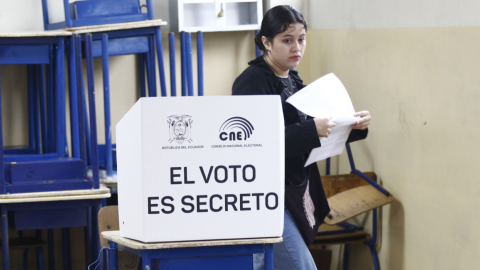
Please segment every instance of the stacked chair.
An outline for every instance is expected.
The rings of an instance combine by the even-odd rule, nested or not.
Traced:
[[[140,4],[138,0],[98,0],[76,1],[72,3],[68,0],[63,0],[63,2],[65,21],[54,23],[50,23],[50,20],[47,0],[42,0],[44,24],[45,30],[52,30],[79,27],[93,27],[99,25],[140,21],[149,20],[153,20],[153,13],[152,0],[146,0],[146,5],[147,13],[142,13]]]
[[[0,186],[3,269],[9,269],[9,249],[19,248],[37,247],[42,244],[39,232],[34,242],[22,237],[8,241],[8,225],[15,230],[31,230],[48,229],[49,250],[53,251],[53,228],[62,228],[78,226],[92,226],[87,220],[87,213],[96,207],[95,200],[60,203],[50,201],[41,203],[42,199],[33,202],[32,198],[63,196],[71,191],[99,189],[99,178],[87,176],[88,164],[81,154],[88,151],[81,133],[85,126],[79,122],[77,116],[78,98],[74,88],[69,89],[70,116],[66,112],[65,64],[65,41],[71,37],[71,33],[65,31],[22,33],[6,33],[0,35],[0,65],[27,65],[28,103],[28,146],[3,147],[3,136],[8,130],[0,129],[1,164],[0,169]],[[71,128],[70,149],[67,144],[67,117],[70,117]],[[53,252],[49,252],[49,263],[53,265]],[[69,77],[70,81],[75,81],[75,74],[70,72]],[[74,62],[69,58],[69,67],[74,66]],[[64,254],[69,253],[68,244]],[[15,122],[20,120],[15,115]],[[64,242],[69,243],[65,236]],[[80,218],[68,218],[76,216]]]
[[[63,1],[65,21],[51,24],[47,0],[42,0],[45,30],[64,30],[35,33],[16,33],[0,35],[0,65],[27,65],[28,75],[28,132],[29,144],[25,146],[3,147],[3,135],[7,130],[0,130],[0,142],[2,163],[0,174],[0,195],[2,215],[2,239],[3,269],[10,269],[9,248],[37,248],[41,268],[41,232],[37,231],[36,241],[23,237],[18,240],[8,238],[8,226],[18,230],[48,229],[49,255],[49,269],[54,268],[53,245],[53,228],[62,228],[64,269],[70,269],[69,227],[90,225],[86,228],[86,243],[87,263],[91,263],[99,248],[96,226],[97,213],[101,206],[96,204],[97,200],[35,203],[8,203],[7,199],[18,202],[24,193],[34,196],[50,196],[51,192],[67,193],[79,190],[95,190],[100,188],[100,166],[112,177],[114,165],[114,146],[111,142],[111,134],[106,134],[106,145],[97,146],[95,102],[93,82],[93,57],[102,57],[104,75],[105,111],[106,118],[110,115],[108,55],[139,54],[140,73],[147,74],[149,96],[156,96],[155,61],[158,61],[163,97],[166,93],[160,26],[167,23],[160,20],[153,20],[152,0],[147,0],[145,6],[140,6],[139,0],[115,0]],[[88,97],[85,90],[82,71],[82,61],[85,57],[87,63]],[[70,137],[67,141],[67,117],[70,121]],[[65,80],[65,70],[68,70],[68,95]],[[112,130],[110,120],[106,120],[106,130]],[[65,54],[68,60],[68,69],[65,68]],[[147,96],[144,86],[141,96]],[[66,110],[67,95],[70,109]]]
[[[103,79],[105,136],[105,143],[94,146],[89,139],[86,143],[93,149],[98,149],[95,153],[87,152],[87,159],[92,168],[96,167],[100,168],[99,175],[100,181],[111,188],[112,193],[116,193],[116,146],[112,141],[111,107],[116,105],[110,103],[110,95],[109,56],[137,54],[141,88],[140,97],[157,97],[156,80],[156,61],[158,65],[158,72],[160,80],[161,96],[167,96],[167,92],[165,75],[161,34],[161,26],[166,25],[165,21],[154,19],[152,1],[147,0],[146,5],[141,6],[139,0],[97,0],[77,1],[70,4],[68,0],[64,0],[64,11],[65,21],[58,23],[50,23],[47,1],[43,0],[44,26],[46,30],[58,29],[62,28],[71,32],[73,36],[67,44],[68,55],[75,53],[76,69],[78,83],[70,83],[70,88],[77,88],[81,96],[85,94],[81,65],[82,59],[86,59],[87,63],[97,56],[102,58]],[[193,96],[193,83],[191,41],[191,34],[181,32],[182,76],[182,96]],[[197,37],[198,63],[198,95],[203,96],[203,34],[198,32]],[[170,96],[176,96],[175,69],[175,35],[171,32],[169,36],[171,83],[171,91]],[[85,132],[94,134],[90,126],[94,126],[96,122],[87,121]],[[93,83],[93,70],[90,77],[87,70],[88,81]],[[87,105],[80,105],[79,110],[87,111]],[[98,159],[97,167],[91,163]],[[97,172],[91,171],[94,176]],[[92,114],[91,108],[88,114]]]

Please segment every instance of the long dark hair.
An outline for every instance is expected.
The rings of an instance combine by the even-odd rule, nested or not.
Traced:
[[[280,5],[272,8],[266,12],[262,21],[261,28],[259,32],[255,38],[255,43],[264,54],[266,49],[262,41],[262,36],[265,36],[271,43],[276,35],[283,32],[287,30],[290,24],[299,23],[303,24],[306,31],[307,29],[307,24],[300,12],[290,5]]]

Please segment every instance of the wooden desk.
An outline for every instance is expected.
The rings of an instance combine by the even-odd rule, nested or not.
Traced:
[[[101,234],[103,238],[108,239],[110,244],[109,265],[109,270],[118,269],[118,249],[120,249],[142,257],[142,269],[151,269],[159,264],[152,264],[152,260],[160,260],[160,270],[175,269],[187,270],[194,269],[227,269],[231,270],[248,269],[253,269],[253,253],[265,253],[265,270],[269,270],[273,269],[273,243],[278,243],[283,241],[283,237],[269,238],[198,241],[151,243],[145,243],[121,237],[119,231],[106,231]]]
[[[167,25],[167,22],[160,19],[155,19],[157,20],[152,20],[133,22],[120,23],[110,24],[97,25],[77,27],[67,28],[63,29],[73,33],[74,34],[83,34],[97,32],[112,31],[119,30],[134,29],[138,28],[151,27],[162,26]]]
[[[97,214],[102,205],[102,199],[107,198],[111,196],[108,188],[102,186],[100,189],[84,190],[57,191],[51,192],[25,193],[0,195],[1,221],[1,232],[2,244],[3,266],[3,270],[9,270],[9,243],[8,226],[9,222],[7,213],[10,212],[13,218],[10,222],[16,229],[25,230],[64,228],[82,226],[87,226],[87,263],[93,262],[95,256],[98,252],[100,248],[97,233],[98,229]],[[67,246],[64,250],[64,265],[70,263],[65,258],[69,258],[69,250]],[[53,265],[53,251],[49,246],[49,264]]]

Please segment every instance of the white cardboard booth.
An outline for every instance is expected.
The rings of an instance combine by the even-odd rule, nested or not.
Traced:
[[[145,242],[183,241],[274,237],[281,236],[283,231],[284,191],[284,124],[280,96],[219,96],[215,97],[169,97],[141,98],[117,124],[117,163],[119,216],[121,236]]]

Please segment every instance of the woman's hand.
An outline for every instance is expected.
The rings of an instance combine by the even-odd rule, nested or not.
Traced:
[[[332,117],[326,118],[328,117],[324,117],[322,118],[315,118],[313,119],[315,123],[318,136],[327,138],[331,132],[331,127],[337,126],[335,125],[337,124],[331,121]]]
[[[356,117],[359,116],[362,118],[358,120],[356,124],[351,125],[352,130],[353,129],[357,129],[364,130],[369,126],[371,118],[369,111],[360,111],[362,112],[357,112],[353,115]]]

